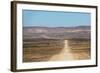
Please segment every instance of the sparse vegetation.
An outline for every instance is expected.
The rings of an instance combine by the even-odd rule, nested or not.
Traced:
[[[45,61],[49,61],[50,58],[55,55],[60,53],[63,49],[65,44],[64,45],[64,40],[59,40],[55,39],[57,40],[50,39],[52,40],[48,39],[44,39],[42,40],[36,39],[33,40],[35,41],[27,42],[26,44],[26,40],[24,43],[23,48],[24,46],[23,58],[23,62],[34,62]],[[88,59],[90,58],[90,40],[88,39],[83,39],[85,40],[79,39],[81,40],[77,39],[79,40],[74,39],[76,40],[72,39],[69,39],[71,40],[68,40],[68,43],[71,54],[73,55],[75,60]]]
[[[90,59],[91,57],[90,50],[91,52],[91,44],[90,46],[91,42],[91,37],[90,26],[78,26],[76,27],[23,27],[23,62],[31,62],[48,61],[54,61],[55,60],[53,59],[51,59],[53,56],[58,55],[61,55],[61,53],[63,54],[64,51],[62,52],[62,50],[65,50],[69,51],[69,52],[73,58],[71,59],[69,58],[65,60],[79,60]],[[70,55],[64,55],[64,56],[62,55],[61,57],[66,58]],[[63,42],[66,40],[69,42],[67,43]],[[56,61],[56,58],[60,58],[58,57],[60,56],[58,56],[54,58]],[[65,48],[65,46],[66,45],[69,47]],[[63,59],[59,59],[60,60],[61,60]],[[59,60],[57,59],[57,61]]]

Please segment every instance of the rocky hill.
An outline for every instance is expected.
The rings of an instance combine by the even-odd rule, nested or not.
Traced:
[[[78,38],[85,39],[90,39],[91,34],[90,30],[91,30],[90,26],[83,26],[69,27],[43,27],[35,26],[33,27],[23,27],[23,36],[24,34],[23,38],[26,39],[42,38],[45,39],[80,39]]]

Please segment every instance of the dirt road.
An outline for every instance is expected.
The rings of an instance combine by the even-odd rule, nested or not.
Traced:
[[[78,45],[78,43],[75,43],[75,45],[73,45],[74,48],[76,48],[76,49],[74,49],[74,53],[73,50],[71,49],[72,48],[72,46],[69,46],[69,41],[67,40],[64,41],[65,45],[63,49],[60,53],[53,56],[50,60],[50,61],[81,60],[81,59],[89,59],[90,58],[90,54],[89,54],[90,50],[87,47],[85,47],[86,45],[85,44],[82,44],[82,43],[79,45],[79,47],[77,46]],[[71,44],[73,44],[71,43]],[[75,46],[75,45],[77,45]],[[82,46],[80,47],[80,46]],[[83,48],[81,49],[81,48]],[[77,48],[76,47],[77,47]]]
[[[63,49],[59,54],[55,55],[50,59],[51,61],[54,60],[73,60],[74,58],[73,54],[71,52],[70,48],[68,44],[68,40],[66,40],[64,41],[65,45]]]

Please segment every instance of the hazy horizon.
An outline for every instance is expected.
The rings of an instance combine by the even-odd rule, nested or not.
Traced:
[[[55,27],[51,26],[53,27],[49,26],[22,26],[25,27],[43,27],[54,28],[58,28],[62,27],[63,28],[74,27],[90,27],[90,25],[84,25],[86,26],[81,25],[83,26],[66,26],[68,27],[62,26],[57,26]]]

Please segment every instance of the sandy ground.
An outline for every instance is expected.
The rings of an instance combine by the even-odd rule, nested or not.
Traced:
[[[75,60],[88,59],[90,58],[89,54],[89,50],[88,49],[86,50],[81,51],[80,53],[80,50],[78,50],[79,52],[72,52],[72,50],[71,50],[69,45],[68,44],[68,40],[66,40],[64,41],[65,45],[63,49],[60,53],[53,56],[49,61],[55,61],[59,60],[57,61],[61,60],[59,61],[63,60],[61,61],[68,60]]]
[[[73,60],[74,59],[73,54],[72,54],[69,46],[68,45],[68,40],[66,40],[64,41],[65,45],[63,49],[59,54],[55,55],[50,59],[51,61],[54,60]]]
[[[91,57],[90,56],[90,52],[89,54],[90,50],[89,51],[90,47],[89,44],[86,40],[85,42],[80,41],[82,42],[78,41],[80,42],[76,41],[78,42],[75,41],[69,42],[69,40],[65,40],[64,43],[64,48],[59,51],[61,52],[51,55],[47,53],[47,54],[43,56],[42,54],[37,54],[33,52],[34,53],[30,52],[33,50],[29,50],[27,54],[24,55],[25,58],[24,58],[26,62],[41,61],[60,61],[75,60],[81,60],[90,59]]]

